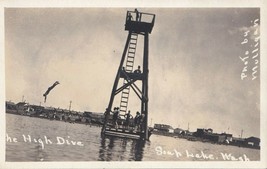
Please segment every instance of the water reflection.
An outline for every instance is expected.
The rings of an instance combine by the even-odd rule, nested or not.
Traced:
[[[138,161],[142,161],[143,155],[143,153],[145,145],[146,142],[142,140],[135,140],[137,141],[133,141],[132,144],[131,154],[133,154],[134,155],[132,159],[133,160]]]
[[[115,137],[106,136],[101,138],[101,143],[99,149],[99,159],[97,160],[104,161],[142,161],[143,157],[143,153],[145,146],[146,141],[139,140],[135,140],[123,138],[119,138]]]
[[[37,152],[36,154],[37,154],[35,157],[35,161],[44,161],[45,159],[46,154],[43,150],[41,145],[40,144],[36,144],[38,145],[35,145],[35,148]]]

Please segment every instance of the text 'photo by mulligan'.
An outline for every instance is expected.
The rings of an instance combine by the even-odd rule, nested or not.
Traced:
[[[5,107],[6,128],[5,139],[5,162],[47,162],[76,161],[81,162],[104,161],[234,161],[261,161],[260,108],[260,29],[261,25],[260,8],[4,8],[5,90],[6,94]]]

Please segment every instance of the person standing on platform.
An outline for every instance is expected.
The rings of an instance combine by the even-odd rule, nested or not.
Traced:
[[[135,70],[134,73],[139,74],[141,74],[140,66],[137,67],[139,68]]]
[[[145,127],[145,115],[143,112],[140,117],[140,130],[143,131],[144,131]]]
[[[118,119],[119,111],[117,107],[114,108],[113,117],[113,123],[115,128],[118,129]]]
[[[125,113],[126,122],[125,120],[125,125],[126,129],[129,129],[130,121],[130,119],[134,118],[133,117],[130,113],[130,109],[126,115]]]
[[[139,15],[140,15],[138,10],[136,9],[135,8],[136,17],[136,21],[139,21],[140,17],[139,19]]]
[[[127,20],[130,21],[131,21],[133,17],[132,17],[131,13],[128,13],[128,14]]]
[[[137,111],[136,115],[134,119],[135,130],[138,130],[139,129],[140,119],[140,113]]]

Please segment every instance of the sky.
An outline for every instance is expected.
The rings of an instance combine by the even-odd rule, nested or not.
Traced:
[[[251,58],[261,51],[256,41],[260,33],[260,10],[255,8],[141,8],[138,11],[156,14],[155,24],[152,32],[149,37],[149,124],[160,123],[169,124],[173,126],[194,131],[198,128],[212,128],[216,133],[228,132],[237,137],[243,132],[243,137],[255,136],[260,138],[260,74],[256,59],[261,57]],[[22,97],[31,104],[64,108],[68,109],[70,101],[72,101],[72,110],[102,112],[107,108],[111,92],[128,33],[124,29],[126,11],[134,9],[120,8],[5,8],[5,66],[6,100],[17,102],[21,101]],[[141,65],[143,38],[139,36],[138,41],[136,61],[135,65]],[[56,81],[61,82],[49,93],[46,104],[43,101],[43,93]],[[135,96],[131,97],[130,112],[136,112],[140,107]],[[257,66],[255,74],[256,78],[252,81],[252,69]],[[248,69],[243,73],[248,76],[241,80],[241,74],[244,68]],[[243,63],[242,58],[248,57]]]

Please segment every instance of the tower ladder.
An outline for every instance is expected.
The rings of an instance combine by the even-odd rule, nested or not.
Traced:
[[[132,73],[134,65],[135,56],[137,44],[138,34],[136,33],[131,33],[131,36],[128,49],[126,61],[125,70],[128,73]],[[128,105],[130,89],[130,86],[127,86],[122,92],[121,97],[120,108],[120,112],[126,114]],[[124,78],[123,84],[127,84],[127,80],[125,79]]]

